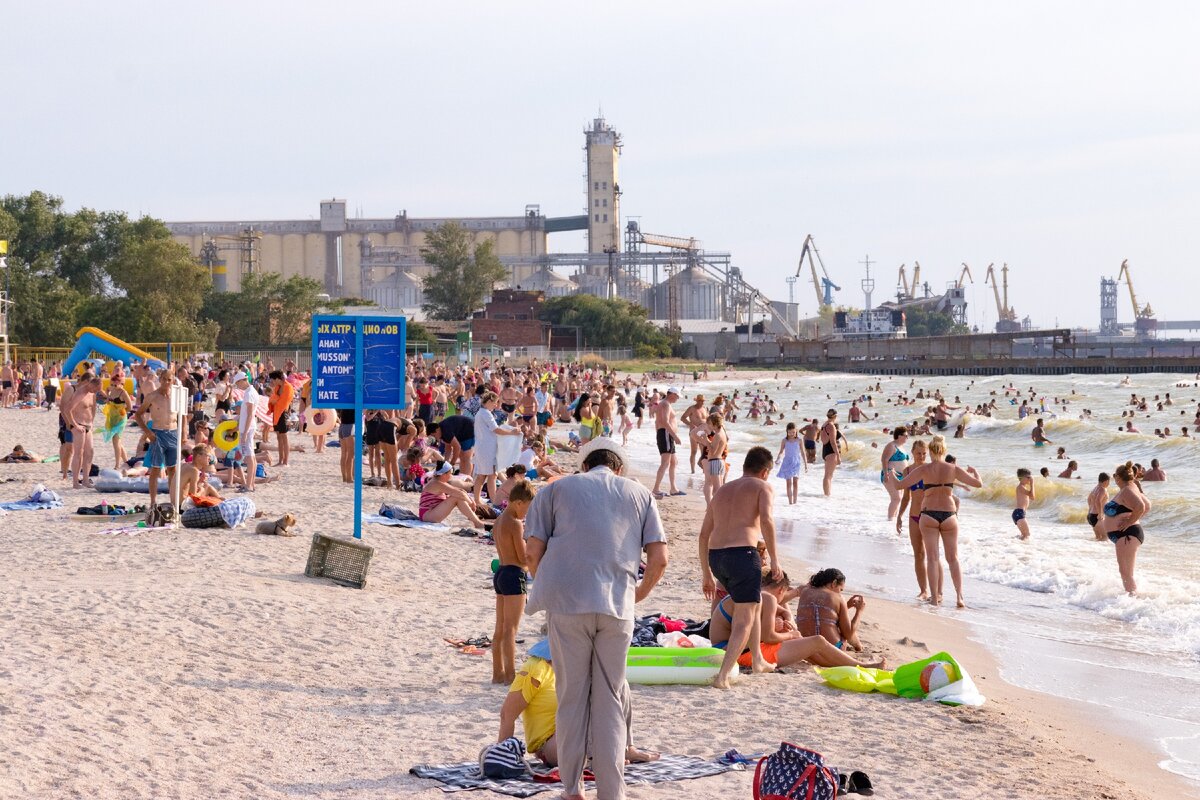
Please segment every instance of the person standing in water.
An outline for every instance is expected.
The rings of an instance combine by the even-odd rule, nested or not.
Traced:
[[[821,455],[824,465],[823,490],[826,497],[830,496],[834,471],[841,462],[841,456],[839,444],[840,433],[836,423],[837,413],[836,409],[828,409],[826,424],[820,429],[820,440],[822,447]]]
[[[881,456],[881,468],[880,479],[890,498],[887,517],[889,521],[895,518],[901,501],[901,492],[899,488],[899,481],[903,474],[903,466],[911,457],[901,448],[908,440],[908,429],[901,424],[893,430],[893,441],[884,446]]]
[[[1103,523],[1103,510],[1108,498],[1108,490],[1110,483],[1110,477],[1107,473],[1101,472],[1098,477],[1098,482],[1088,496],[1087,502],[1088,504],[1087,523],[1092,528],[1096,541],[1102,541],[1106,540],[1106,532]]]
[[[1045,437],[1044,426],[1044,419],[1038,418],[1035,426],[1031,433],[1031,438],[1036,447],[1042,447],[1053,442]]]
[[[1027,520],[1027,512],[1032,500],[1037,499],[1032,474],[1029,469],[1019,467],[1017,471],[1018,483],[1015,489],[1015,507],[1012,513],[1012,520],[1020,532],[1019,539],[1026,540],[1031,536]]]
[[[919,589],[918,599],[928,599],[930,595],[930,582],[927,577],[927,569],[925,548],[920,526],[921,512],[923,507],[924,485],[919,480],[917,484],[903,490],[902,496],[896,519],[897,535],[901,533],[902,524],[907,526],[914,557],[914,570]],[[905,476],[915,468],[926,463],[928,448],[925,440],[916,440],[912,447],[912,455],[913,463],[904,468]],[[940,560],[935,584],[940,587],[942,580]]]
[[[926,571],[931,584],[930,603],[939,606],[942,600],[939,544],[945,547],[946,559],[957,596],[957,608],[966,608],[962,590],[962,577],[957,555],[957,537],[958,533],[957,508],[952,488],[958,483],[974,488],[982,487],[982,483],[973,467],[965,469],[946,462],[945,438],[939,435],[933,437],[928,446],[931,463],[912,468],[900,483],[902,489],[910,489],[919,483],[923,485],[925,491],[920,518],[920,528],[927,558]]]
[[[804,473],[808,471],[807,460],[801,451],[802,443],[795,423],[789,421],[785,430],[785,436],[781,442],[779,453],[777,457],[779,464],[778,477],[785,480],[788,504],[796,504],[798,496],[798,479],[802,466]]]
[[[1133,464],[1126,462],[1113,472],[1118,488],[1117,494],[1103,506],[1104,517],[1103,523],[1108,539],[1114,544],[1120,575],[1125,591],[1132,596],[1137,590],[1134,574],[1137,552],[1146,537],[1139,521],[1151,510],[1150,500],[1143,493],[1135,476]]]

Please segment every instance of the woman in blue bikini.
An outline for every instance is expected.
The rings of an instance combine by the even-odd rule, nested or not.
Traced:
[[[1128,462],[1116,468],[1113,477],[1119,489],[1116,495],[1103,506],[1104,518],[1100,523],[1115,546],[1117,561],[1123,585],[1127,593],[1134,595],[1137,589],[1134,574],[1137,551],[1144,542],[1145,534],[1139,522],[1151,508],[1150,500],[1142,493],[1140,485],[1136,478],[1133,465]]]
[[[964,608],[961,571],[957,557],[957,507],[952,489],[957,484],[977,488],[983,486],[974,467],[963,468],[945,461],[946,451],[945,438],[939,435],[933,437],[927,448],[932,462],[912,468],[900,483],[900,489],[910,489],[920,483],[925,487],[919,523],[926,554],[926,569],[930,584],[930,604],[941,605],[942,595],[939,544],[945,547],[947,562],[957,596],[957,608]]]
[[[901,502],[901,491],[899,487],[899,482],[903,475],[904,464],[911,458],[902,448],[908,438],[908,429],[902,425],[896,427],[893,431],[893,441],[885,446],[881,454],[881,468],[880,479],[890,498],[887,517],[889,521],[895,518]]]

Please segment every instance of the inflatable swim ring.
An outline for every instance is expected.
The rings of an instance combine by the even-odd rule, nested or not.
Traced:
[[[629,683],[643,685],[683,684],[700,685],[710,684],[719,671],[726,651],[716,648],[689,648],[631,647],[627,660],[627,679]]]
[[[337,416],[336,411],[329,409],[321,409],[309,412],[309,419],[307,427],[307,433],[318,436],[325,435],[332,431],[337,424]]]
[[[239,443],[239,437],[236,420],[228,419],[217,425],[212,434],[212,440],[217,447],[227,452],[236,448]]]

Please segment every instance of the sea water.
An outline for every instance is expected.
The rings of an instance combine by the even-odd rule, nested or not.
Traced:
[[[919,419],[932,400],[897,406],[897,395],[940,390],[951,405],[973,406],[997,399],[993,417],[968,416],[964,439],[952,439],[953,427],[945,431],[949,452],[979,471],[983,488],[957,492],[961,498],[959,548],[968,611],[953,610],[953,588],[947,573],[943,592],[951,607],[928,612],[955,616],[972,623],[974,634],[997,654],[1003,677],[1014,684],[1091,704],[1118,729],[1159,743],[1165,768],[1200,781],[1200,564],[1200,442],[1179,437],[1182,427],[1192,428],[1200,392],[1191,375],[1182,389],[1179,375],[1138,375],[1126,386],[1120,376],[881,377],[780,373],[778,380],[701,382],[687,387],[686,395],[741,392],[739,421],[729,425],[731,477],[737,477],[745,450],[760,443],[778,454],[786,423],[824,417],[834,407],[850,448],[836,474],[831,498],[822,496],[820,461],[800,477],[799,502],[789,506],[782,480],[773,477],[782,549],[816,567],[835,566],[847,573],[851,587],[899,601],[914,601],[917,592],[907,528],[900,537],[886,517],[888,497],[880,482],[880,452],[891,437],[882,430]],[[1132,598],[1123,591],[1111,542],[1097,542],[1086,521],[1087,497],[1100,474],[1130,460],[1148,466],[1158,457],[1170,480],[1143,484],[1153,508],[1143,521],[1147,539],[1137,558],[1138,595]],[[1018,466],[1034,472],[1037,497],[1027,515],[1032,539],[1020,542],[1011,519]],[[749,418],[750,395],[772,398],[785,417],[774,427]],[[630,439],[638,443],[638,468],[654,471],[653,424],[649,419]],[[681,429],[680,486],[693,493],[701,490],[702,478],[688,475],[686,432]],[[1035,477],[1044,466],[1056,477],[1069,463],[1055,457],[1059,445],[1079,464],[1079,479]],[[849,401],[868,395],[875,404],[859,403],[868,420],[848,422]],[[1040,416],[1052,445],[1034,447],[1029,434]],[[1018,419],[1018,405],[1032,387],[1038,394],[1032,415]],[[1132,392],[1149,400],[1149,412],[1139,412],[1127,403]],[[1140,434],[1119,432],[1130,409]],[[1157,412],[1154,398],[1170,392],[1174,405]],[[1170,427],[1171,438],[1158,438],[1153,429]]]

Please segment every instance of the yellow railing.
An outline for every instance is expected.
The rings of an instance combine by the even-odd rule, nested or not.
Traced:
[[[11,346],[12,358],[15,363],[32,360],[40,360],[47,364],[64,361],[70,353],[73,348],[69,347],[40,347],[27,345],[15,344]],[[147,352],[154,357],[164,361],[167,359],[167,353],[168,343],[162,342],[129,344]],[[190,342],[172,343],[170,345],[172,358],[176,360],[185,359],[197,351],[196,343]]]

